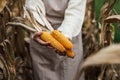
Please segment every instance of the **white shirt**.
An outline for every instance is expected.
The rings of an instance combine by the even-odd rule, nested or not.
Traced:
[[[61,20],[55,19],[55,18],[54,16],[52,20],[52,17],[50,20],[48,16],[48,21],[49,19],[50,23],[54,25],[55,24],[57,24],[61,22],[61,23],[58,29],[60,31],[66,36],[71,39],[79,34],[81,30],[84,19],[85,13],[86,4],[86,0],[58,0],[60,1],[56,0],[53,0],[53,2],[50,0],[43,0],[43,2],[40,0],[26,0],[26,4],[25,7],[31,9],[34,15],[34,16],[39,23],[43,25],[45,25],[42,21],[40,17],[36,11],[36,8],[34,7],[40,6],[38,7],[42,7],[42,13],[43,11],[44,15],[47,15],[45,14],[48,10],[53,9],[53,10],[56,9],[56,11],[60,9],[63,9],[63,11],[60,11],[64,13],[64,15],[63,19],[58,18]],[[48,6],[46,9],[46,5],[49,5],[51,6]],[[53,15],[56,15],[56,13],[53,13]],[[45,3],[47,4],[44,4]],[[65,6],[66,5],[68,6]],[[52,10],[51,11],[52,13]],[[50,15],[50,12],[49,13]],[[58,15],[59,17],[59,14]]]

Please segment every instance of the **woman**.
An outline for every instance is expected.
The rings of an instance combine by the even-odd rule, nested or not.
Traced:
[[[33,38],[31,39],[30,48],[32,60],[34,77],[35,79],[33,80],[73,80],[83,57],[82,44],[81,30],[84,18],[85,13],[86,1],[87,0],[26,0],[26,8],[28,8],[32,11],[33,11],[34,16],[39,23],[43,25],[45,24],[41,21],[41,20],[39,15],[37,14],[35,6],[39,6],[42,7],[44,15],[46,15],[47,20],[50,22],[53,28],[58,30],[62,32],[65,36],[71,40],[74,46],[73,51],[74,49],[75,57],[72,59],[65,56],[61,56],[56,53],[54,49],[48,47],[46,46],[50,44],[49,43],[42,41],[39,36],[42,32],[35,33]],[[80,79],[83,80],[83,79],[84,78]]]

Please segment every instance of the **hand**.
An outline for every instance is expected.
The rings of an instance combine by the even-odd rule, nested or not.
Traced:
[[[50,45],[50,42],[46,42],[41,39],[40,38],[40,34],[41,36],[42,32],[37,32],[33,35],[33,39],[40,44],[40,45],[45,46],[52,49],[58,54],[61,56],[65,56],[67,54],[65,52],[61,52],[54,48]]]
[[[41,39],[40,38],[40,34],[41,36],[42,32],[37,32],[33,35],[33,39],[41,45],[44,46],[50,46],[50,42],[46,42]]]
[[[55,51],[58,55],[62,56],[66,56],[66,52],[60,52],[60,51],[55,49]]]

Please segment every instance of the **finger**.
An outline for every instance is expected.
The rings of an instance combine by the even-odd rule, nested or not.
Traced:
[[[36,41],[40,44],[44,46],[50,46],[50,42],[46,42],[42,40],[38,37],[37,37],[33,39],[35,39],[35,41]]]
[[[46,47],[53,49],[55,48],[50,45],[49,45]]]
[[[61,52],[57,50],[54,51],[61,56],[66,56],[66,53],[65,52]]]
[[[33,38],[40,37],[40,35],[43,33],[41,32],[36,32],[33,36]]]
[[[61,56],[66,56],[66,54],[64,53],[57,53]]]

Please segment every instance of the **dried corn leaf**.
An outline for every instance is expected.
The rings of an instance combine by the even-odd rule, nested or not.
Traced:
[[[7,3],[7,1],[5,0],[1,0],[0,3],[0,12],[3,10]]]
[[[51,31],[53,31],[54,30],[52,26],[51,25],[42,12],[42,10],[39,6],[37,10],[38,12],[38,13],[40,16],[42,20],[45,24],[47,29]]]
[[[2,55],[0,55],[0,80],[3,80],[3,79],[10,80],[10,73],[9,72],[8,66],[7,63],[6,63],[5,58]],[[1,54],[1,53],[0,53]]]
[[[108,17],[104,20],[108,23],[112,23],[120,21],[120,15],[113,15]]]
[[[83,68],[90,66],[92,66],[102,64],[119,64],[120,62],[120,44],[114,44],[116,45],[112,45],[108,47],[101,49],[100,51],[93,55],[88,57],[81,65],[80,68],[79,68],[77,73],[74,79],[75,80],[79,80],[80,75],[82,74]]]
[[[87,58],[83,64],[82,65],[82,69],[84,67],[96,65],[101,64],[119,64],[120,62],[120,44],[116,44],[112,45],[108,47],[101,49],[100,51],[93,55]]]
[[[31,32],[36,32],[36,30],[35,29],[28,26],[24,24],[17,22],[8,22],[7,25],[12,25],[16,27],[19,27],[20,26],[25,29]]]
[[[105,16],[106,16],[105,13],[106,13],[108,9],[109,3],[105,3],[102,7],[100,11],[100,15]]]

